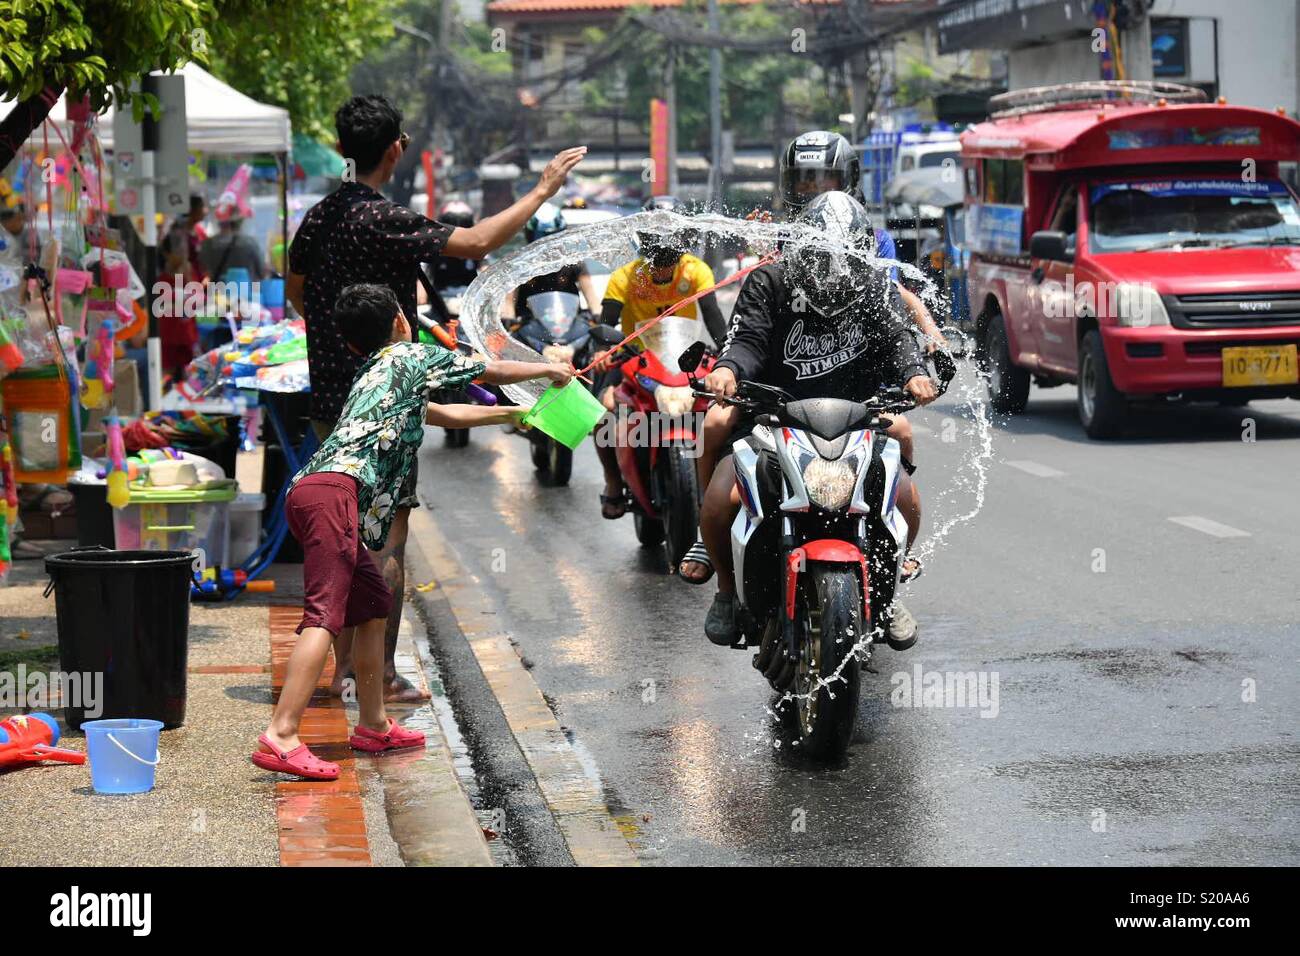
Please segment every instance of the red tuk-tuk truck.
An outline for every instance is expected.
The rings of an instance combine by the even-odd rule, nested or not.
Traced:
[[[1089,437],[1108,438],[1121,432],[1130,401],[1167,397],[1237,404],[1264,397],[1300,397],[1296,350],[1300,342],[1300,202],[1280,177],[1279,163],[1300,160],[1300,124],[1282,113],[1206,102],[1203,91],[1175,84],[1100,81],[1012,92],[991,100],[991,118],[961,135],[966,200],[971,328],[994,408],[1007,414],[1024,410],[1032,381],[1042,386],[1078,383],[1078,414]]]

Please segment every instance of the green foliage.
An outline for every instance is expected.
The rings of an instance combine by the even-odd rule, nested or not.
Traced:
[[[333,112],[351,93],[350,74],[353,66],[393,37],[392,14],[395,0],[242,0],[221,3],[223,9],[238,8],[239,16],[231,20],[210,53],[212,71],[224,81],[254,99],[288,108],[294,130],[328,143],[334,141]]]
[[[114,91],[127,100],[129,83],[152,69],[172,70],[190,59],[204,59],[195,49],[207,44],[217,31],[218,13],[216,0],[0,0],[0,94],[17,99],[27,99],[48,86],[90,96],[91,106],[100,111],[108,105]]]

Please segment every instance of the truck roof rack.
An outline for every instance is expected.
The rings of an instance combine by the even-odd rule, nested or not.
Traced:
[[[1165,81],[1103,81],[1099,80],[1029,88],[1007,92],[992,97],[988,100],[991,118],[1001,118],[1034,113],[1087,108],[1101,105],[1121,103],[1132,104],[1166,102],[1205,102],[1208,98],[1205,92],[1198,88]]]

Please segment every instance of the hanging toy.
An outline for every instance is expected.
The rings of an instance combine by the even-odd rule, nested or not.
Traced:
[[[87,349],[87,361],[81,391],[81,404],[88,409],[96,409],[108,407],[114,387],[113,367],[114,363],[114,334],[117,327],[117,319],[105,317],[100,323],[91,346]]]
[[[128,473],[121,423],[118,415],[111,415],[104,418],[107,441],[107,447],[110,466],[107,476],[107,500],[112,507],[120,509],[129,504]]]

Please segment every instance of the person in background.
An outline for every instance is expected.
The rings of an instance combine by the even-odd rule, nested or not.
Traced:
[[[179,301],[183,304],[187,301],[186,288],[187,283],[203,281],[196,273],[197,245],[195,238],[195,224],[191,220],[196,211],[193,200],[198,198],[200,213],[207,214],[201,197],[191,196],[191,210],[189,215],[174,220],[160,247],[161,264],[160,278],[175,288],[179,287]],[[194,358],[199,341],[199,334],[195,316],[173,315],[177,296],[171,293],[157,301],[159,311],[158,332],[161,343],[162,371],[176,380],[182,375],[184,367]]]
[[[332,431],[362,360],[347,344],[334,317],[334,305],[342,289],[356,283],[381,284],[392,290],[409,324],[416,324],[418,269],[442,256],[479,260],[511,239],[546,200],[556,193],[587,151],[585,147],[570,148],[553,157],[534,187],[512,206],[469,227],[454,227],[431,219],[385,198],[379,191],[388,182],[411,140],[402,129],[402,113],[381,95],[351,97],[335,114],[339,151],[356,174],[307,213],[290,246],[286,296],[306,324],[312,394],[311,427],[322,440]],[[417,468],[411,467],[398,491],[396,512],[378,562],[388,586],[400,598],[404,591],[404,550],[410,509],[416,506]],[[394,601],[388,620],[385,647],[385,693],[389,700],[421,700],[424,694],[396,673],[393,660],[401,614],[401,600]],[[351,629],[344,629],[335,643],[336,675],[332,690],[341,694],[350,666]]]
[[[447,289],[468,287],[477,277],[481,265],[478,259],[439,256],[430,269],[433,287],[440,292]],[[450,227],[466,229],[474,226],[476,219],[470,206],[463,201],[455,200],[444,204],[438,215],[438,221]]]
[[[243,215],[236,205],[219,205],[215,211],[215,217],[219,225],[218,233],[204,240],[200,248],[199,259],[202,270],[211,281],[221,281],[228,270],[234,268],[246,268],[251,282],[259,282],[268,276],[267,267],[261,250],[256,240],[242,232]]]
[[[187,261],[189,265],[188,280],[201,282],[208,278],[200,260],[200,250],[204,241],[209,237],[203,223],[208,213],[208,207],[205,197],[198,193],[191,193],[189,200],[189,209],[186,216],[178,218],[173,224],[173,229],[184,241]]]
[[[713,272],[707,264],[688,250],[698,242],[698,232],[683,230],[674,235],[639,233],[641,256],[616,270],[610,276],[602,302],[601,323],[619,328],[625,337],[655,318],[680,300],[709,288],[715,284]],[[617,519],[627,513],[628,501],[617,459],[617,450],[612,444],[597,442],[596,449],[605,478],[605,489],[600,494],[602,518]],[[701,320],[716,345],[722,342],[726,327],[715,294],[711,292],[673,314],[686,319]],[[622,370],[608,366],[608,352],[598,354],[594,368],[600,374],[592,389],[610,413],[616,411],[615,390],[622,377]],[[687,210],[685,204],[674,196],[664,195],[649,198],[643,205],[643,211],[663,210],[681,215]]]
[[[569,263],[555,272],[534,277],[508,295],[502,304],[501,315],[507,327],[522,326],[533,318],[527,303],[530,297],[547,292],[560,292],[581,295],[582,302],[589,311],[595,314],[598,308],[594,284],[585,262]],[[561,211],[551,203],[545,203],[527,223],[524,230],[525,240],[530,243],[566,230],[567,223]]]

